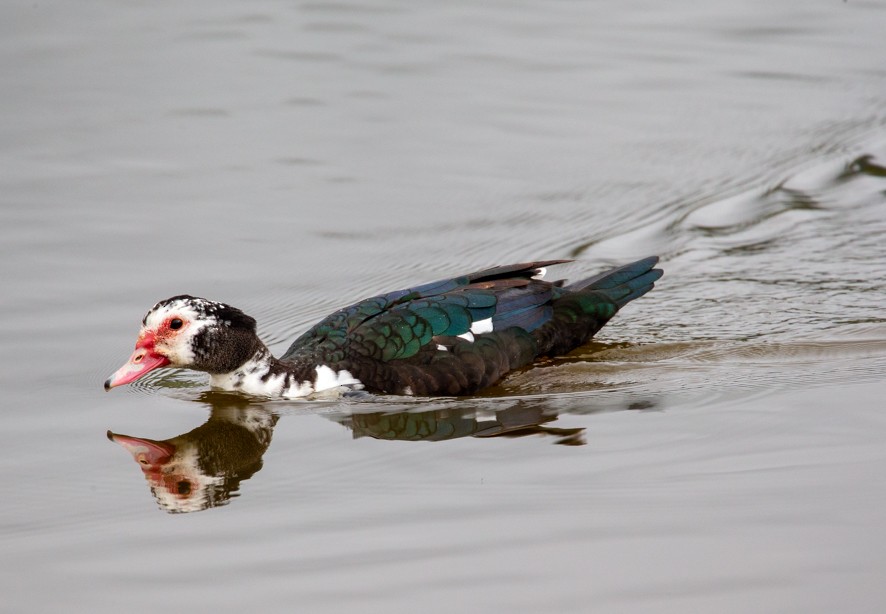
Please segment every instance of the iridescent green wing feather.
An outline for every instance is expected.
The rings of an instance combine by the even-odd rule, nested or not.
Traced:
[[[461,276],[434,282],[365,299],[331,314],[295,340],[280,359],[292,361],[314,355],[329,364],[343,359],[345,346],[355,344],[372,357],[384,360],[393,360],[414,355],[421,348],[428,345],[434,336],[455,336],[469,332],[472,323],[496,315],[496,295],[516,286],[527,286],[529,281],[541,268],[567,261],[555,260],[525,263],[496,267]]]

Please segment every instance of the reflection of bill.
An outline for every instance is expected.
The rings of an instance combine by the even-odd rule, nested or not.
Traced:
[[[214,409],[206,423],[189,432],[170,439],[159,441],[108,432],[108,438],[127,449],[141,468],[150,487],[161,508],[171,513],[197,511],[226,504],[237,492],[240,482],[249,478],[262,467],[262,456],[270,444],[272,431],[278,417],[263,408],[245,408],[224,407]]]

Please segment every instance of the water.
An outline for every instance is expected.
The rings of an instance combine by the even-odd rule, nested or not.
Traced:
[[[101,2],[49,5],[9,1],[2,6],[0,129],[0,385],[3,401],[0,463],[7,497],[0,515],[2,609],[12,612],[152,610],[171,607],[202,611],[342,611],[683,612],[877,612],[884,606],[886,418],[882,412],[886,366],[886,88],[883,2],[619,3],[406,3],[193,3],[168,5]],[[317,318],[362,296],[496,264],[539,258],[577,258],[553,273],[576,276],[651,253],[661,254],[666,275],[652,293],[628,307],[585,349],[518,373],[473,400],[333,399],[311,403],[263,402],[210,392],[196,373],[160,372],[133,386],[104,393],[101,383],[130,352],[141,316],[156,300],[185,292],[232,303],[259,319],[261,336],[277,353]],[[106,432],[160,442],[132,451],[162,456],[166,440],[182,451],[162,472],[143,471]]]

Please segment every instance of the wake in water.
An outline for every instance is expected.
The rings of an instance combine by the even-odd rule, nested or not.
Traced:
[[[886,240],[886,216],[882,214],[886,201],[886,142],[863,151],[796,170],[770,188],[752,190],[708,203],[691,203],[641,232],[629,232],[586,247],[580,257],[593,258],[614,243],[629,244],[638,235],[669,246],[664,253],[670,276],[651,300],[653,308],[637,314],[634,323],[642,325],[637,346],[600,348],[554,366],[551,373],[535,379],[533,373],[509,383],[523,392],[550,388],[577,392],[587,385],[704,397],[750,390],[774,390],[854,379],[880,378],[886,364]],[[618,322],[600,340],[619,339]]]

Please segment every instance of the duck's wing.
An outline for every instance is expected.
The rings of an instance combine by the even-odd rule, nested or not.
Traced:
[[[546,261],[500,267],[367,299],[331,315],[299,338],[282,358],[306,366],[322,364],[356,377],[368,390],[399,394],[434,395],[469,395],[500,380],[507,372],[526,365],[540,355],[562,355],[588,341],[625,303],[648,292],[661,274],[654,256],[570,285],[536,279],[543,267],[563,261]]]
[[[345,359],[346,348],[372,359],[387,361],[409,358],[427,346],[435,350],[461,335],[477,335],[512,326],[537,327],[550,313],[544,307],[551,299],[552,289],[558,285],[532,278],[542,274],[545,267],[569,261],[563,260],[549,260],[501,266],[368,298],[333,313],[297,338],[280,359],[288,361],[297,361],[310,355],[331,363],[338,363]]]

